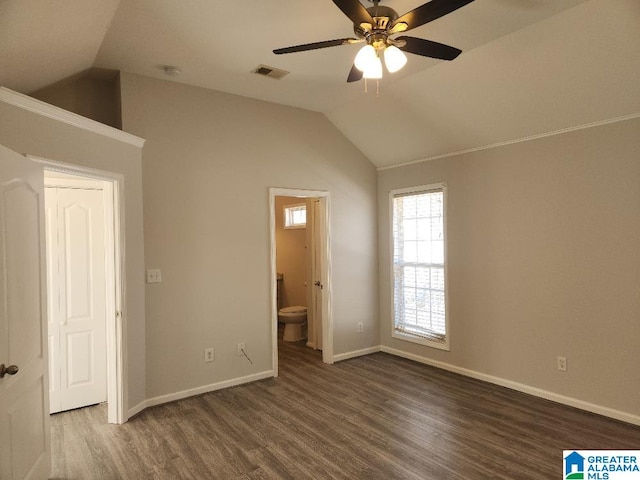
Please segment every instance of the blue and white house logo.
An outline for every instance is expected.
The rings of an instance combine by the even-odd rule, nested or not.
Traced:
[[[640,480],[640,450],[563,450],[564,473],[563,480]]]
[[[577,452],[575,451],[564,457],[565,469],[565,480],[570,479],[584,479],[584,464],[585,458]]]

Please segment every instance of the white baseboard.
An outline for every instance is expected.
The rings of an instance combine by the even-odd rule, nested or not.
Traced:
[[[148,399],[131,408],[128,413],[130,418],[148,408],[154,406],[214,391],[264,379],[274,377],[274,370],[270,370],[242,377],[235,378],[195,388],[169,394],[159,396]]]
[[[501,386],[521,392],[569,406],[601,415],[618,420],[636,425],[640,425],[640,416],[594,404],[524,384],[445,363],[405,352],[389,347],[381,346],[380,351],[428,365],[476,379]]]
[[[337,362],[357,357],[374,353],[381,351],[381,346],[377,345],[379,346],[369,347],[364,349],[348,352],[342,354],[334,355],[333,358],[333,362]]]
[[[598,405],[524,384],[438,361],[385,346],[375,346],[367,348],[335,355],[332,361],[337,362],[382,351],[383,352],[455,373],[497,385],[569,406],[601,415],[635,425],[640,425],[640,416]],[[247,376],[236,378],[175,393],[150,398],[129,409],[128,418],[133,417],[147,408],[169,402],[193,396],[260,380],[274,376],[274,372],[270,370]]]

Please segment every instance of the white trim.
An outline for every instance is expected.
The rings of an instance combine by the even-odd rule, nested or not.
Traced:
[[[378,345],[376,346],[370,347],[354,351],[347,352],[342,354],[334,355],[333,359],[335,363],[338,362],[370,354],[380,352],[382,346]]]
[[[146,409],[147,408],[182,399],[215,391],[248,383],[273,377],[275,376],[273,371],[269,370],[249,375],[202,386],[173,393],[159,396],[148,399],[131,408],[128,413],[130,418]]]
[[[138,404],[133,407],[129,409],[128,414],[129,419],[133,418],[136,414],[137,415],[150,406],[147,404],[147,400],[144,400]]]
[[[28,96],[0,86],[0,101],[64,123],[73,126],[141,148],[142,148],[146,140],[123,131],[96,121],[54,106]]]
[[[270,232],[270,287],[271,295],[270,310],[271,314],[270,318],[272,347],[272,370],[274,373],[274,377],[278,377],[278,352],[277,343],[278,327],[277,278],[276,253],[276,211],[275,196],[270,188],[269,198]]]
[[[105,199],[105,225],[112,226],[111,231],[106,236],[105,250],[107,254],[106,261],[106,281],[113,288],[107,288],[108,296],[106,305],[107,313],[106,343],[107,347],[107,407],[108,423],[124,424],[129,419],[125,414],[125,407],[127,372],[125,367],[126,353],[126,331],[123,327],[123,317],[126,318],[125,305],[125,280],[123,276],[125,261],[124,204],[123,188],[124,176],[122,175],[27,155],[30,160],[43,165],[44,172],[49,171],[72,175],[78,175],[102,182],[104,186],[103,194]]]
[[[84,190],[105,190],[105,182],[98,180],[86,178],[79,178],[65,177],[61,178],[45,177],[44,182],[45,188],[81,189]],[[52,172],[52,169],[47,171]]]
[[[406,352],[382,345],[381,350],[382,352],[397,356],[468,377],[504,387],[551,401],[601,415],[618,420],[637,425],[640,425],[640,416],[598,405],[535,387],[502,378],[449,364]]]
[[[599,121],[593,122],[551,131],[541,133],[486,145],[423,158],[391,165],[381,166],[377,167],[377,171],[381,171],[408,166],[464,154],[477,152],[500,147],[526,142],[543,138],[595,127],[602,126],[623,121],[631,120],[640,117],[640,112]]]
[[[272,368],[274,376],[278,376],[277,318],[277,299],[276,236],[275,201],[277,196],[308,198],[319,198],[326,241],[326,247],[322,254],[322,262],[325,266],[324,277],[320,280],[324,287],[323,292],[323,320],[322,325],[323,347],[322,354],[324,363],[333,364],[333,328],[332,309],[331,266],[330,195],[329,191],[323,191],[269,187],[270,229],[270,264],[271,306],[272,350]]]
[[[321,259],[324,266],[323,272],[325,277],[320,280],[324,286],[323,303],[323,312],[322,335],[323,341],[322,346],[323,362],[329,364],[333,364],[334,350],[334,343],[332,307],[333,304],[332,295],[333,290],[331,285],[332,273],[331,250],[331,226],[330,228],[331,209],[330,198],[327,191],[326,196],[319,198],[320,202],[320,220],[323,224],[323,229],[325,233],[325,248],[321,255]]]

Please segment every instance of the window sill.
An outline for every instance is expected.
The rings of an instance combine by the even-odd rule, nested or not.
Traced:
[[[429,339],[415,335],[412,335],[408,333],[399,332],[394,329],[392,332],[392,337],[401,340],[422,345],[433,348],[446,351],[450,351],[449,342],[448,338],[444,341],[429,340]]]

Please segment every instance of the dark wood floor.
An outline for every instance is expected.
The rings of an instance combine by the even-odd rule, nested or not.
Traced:
[[[280,343],[280,377],[211,393],[148,409],[123,426],[107,425],[105,405],[52,415],[53,479],[64,479],[462,479],[548,480],[562,477],[562,449],[640,449],[640,428],[381,353],[366,356],[329,366],[322,363],[320,354],[299,343]]]

